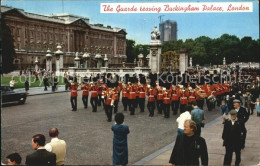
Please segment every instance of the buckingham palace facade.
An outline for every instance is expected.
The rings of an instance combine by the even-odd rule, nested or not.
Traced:
[[[14,58],[14,63],[17,70],[24,70],[30,68],[34,68],[34,63],[35,59],[38,59],[39,65],[40,68],[44,69],[46,65],[46,59],[47,49],[50,49],[52,53],[55,52],[58,43],[62,46],[62,50],[64,54],[63,64],[64,68],[74,66],[75,53],[78,52],[80,56],[86,52],[93,56],[93,60],[90,64],[90,68],[96,66],[94,58],[98,51],[103,57],[106,53],[108,60],[108,66],[115,66],[124,62],[126,62],[126,33],[125,29],[108,26],[105,27],[101,24],[90,24],[88,18],[69,14],[60,14],[47,16],[26,12],[21,9],[3,6],[1,8],[1,13],[4,17],[7,25],[10,29],[14,40],[14,45],[16,54]],[[55,61],[52,62],[55,68]]]

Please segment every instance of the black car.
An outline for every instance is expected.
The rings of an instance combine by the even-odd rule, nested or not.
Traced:
[[[6,85],[1,85],[2,97],[2,101],[3,105],[5,103],[14,102],[18,102],[20,104],[24,104],[26,100],[27,95],[26,94],[25,92],[21,92],[12,90],[11,91],[10,86]]]

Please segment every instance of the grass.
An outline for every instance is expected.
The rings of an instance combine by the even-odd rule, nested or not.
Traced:
[[[26,77],[24,76],[15,76],[13,77],[15,81],[15,83],[14,88],[16,89],[21,88],[25,88],[24,81],[25,83]],[[39,77],[39,81],[38,79],[36,82],[35,77],[28,77],[28,79],[30,87],[41,87],[45,86],[43,84],[43,77]],[[12,77],[8,76],[9,77],[5,76],[7,77],[2,76],[1,79],[1,84],[5,84],[9,85],[10,80],[11,82]],[[60,77],[56,77],[58,78],[58,83],[59,81],[58,85],[62,85],[66,84],[64,82],[64,78],[62,76],[58,76]],[[49,77],[49,82],[51,82],[51,80]]]

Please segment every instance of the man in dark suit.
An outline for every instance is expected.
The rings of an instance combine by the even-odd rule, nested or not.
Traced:
[[[243,145],[242,148],[243,149],[244,149],[246,136],[247,135],[247,131],[245,127],[245,123],[247,122],[249,118],[249,114],[246,110],[245,108],[240,106],[240,100],[236,99],[232,101],[234,102],[233,103],[235,111],[237,111],[237,119],[244,125],[243,130],[244,128],[243,134],[244,132],[244,140],[242,141],[245,141],[241,144]]]
[[[25,164],[28,165],[49,165],[56,165],[56,155],[54,153],[50,152],[49,152],[44,148],[45,144],[45,136],[41,134],[37,134],[32,137],[32,146],[34,150],[36,150],[35,152],[29,155],[27,155]]]
[[[231,119],[226,120],[224,124],[224,127],[222,135],[223,142],[223,146],[225,146],[226,150],[225,156],[224,159],[224,165],[231,165],[232,159],[232,155],[234,151],[236,155],[236,157],[235,166],[237,166],[240,164],[241,160],[241,150],[244,146],[245,132],[244,133],[245,129],[244,123],[237,118],[237,111],[233,110],[231,110],[230,113]]]

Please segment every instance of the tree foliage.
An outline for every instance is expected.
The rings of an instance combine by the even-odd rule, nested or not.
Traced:
[[[11,34],[11,30],[10,29],[6,24],[4,17],[4,15],[2,15],[1,20],[1,34],[2,40],[1,38],[2,56],[2,69],[1,74],[6,73],[8,73],[14,70],[14,66],[13,62],[15,54],[14,45],[14,40]]]
[[[182,40],[174,41],[167,42],[163,43],[162,53],[169,51],[179,51],[182,49],[188,50],[188,55],[193,58],[193,64],[205,65],[206,64],[223,64],[223,58],[225,57],[227,63],[238,62],[259,62],[260,44],[259,40],[254,40],[250,37],[244,37],[241,39],[234,35],[224,34],[221,37],[213,39],[205,36],[201,36],[195,39],[187,39],[183,42]]]

